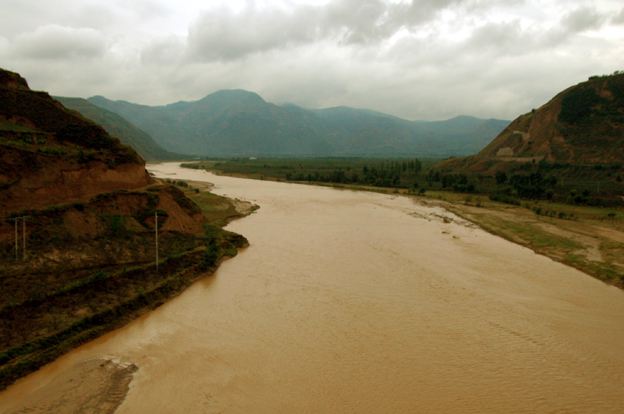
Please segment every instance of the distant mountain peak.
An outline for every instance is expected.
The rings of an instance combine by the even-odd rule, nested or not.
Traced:
[[[242,89],[224,89],[213,92],[196,102],[200,102],[210,100],[237,100],[250,102],[267,103],[259,94],[249,91]]]
[[[477,117],[466,115],[458,115],[448,119],[448,121],[463,121],[470,120],[470,121],[478,119]]]

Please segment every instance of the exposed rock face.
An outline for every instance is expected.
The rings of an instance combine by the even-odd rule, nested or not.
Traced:
[[[566,89],[540,108],[518,117],[476,156],[452,160],[442,163],[443,167],[458,167],[477,172],[489,172],[501,168],[501,163],[543,161],[576,164],[624,163],[624,73],[608,76],[594,77],[587,81]]]

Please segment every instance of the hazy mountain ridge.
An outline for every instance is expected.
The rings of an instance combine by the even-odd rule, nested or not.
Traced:
[[[167,150],[202,156],[439,156],[471,154],[478,151],[507,125],[508,121],[491,119],[487,120],[470,117],[459,117],[444,121],[409,121],[389,115],[364,109],[357,109],[343,106],[323,109],[306,109],[293,104],[277,105],[267,102],[255,93],[242,90],[221,90],[194,102],[182,101],[167,105],[153,107],[122,101],[112,101],[100,96],[89,98],[90,102],[107,110],[117,113],[150,134],[158,144]]]
[[[78,112],[83,116],[95,122],[100,125],[111,135],[119,139],[123,144],[128,145],[135,149],[144,159],[150,161],[180,159],[180,155],[166,151],[157,144],[150,135],[135,126],[116,113],[112,112],[93,104],[85,99],[81,98],[55,96],[54,99],[60,102],[67,108]]]

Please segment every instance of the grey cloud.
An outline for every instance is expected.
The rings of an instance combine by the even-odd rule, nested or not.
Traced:
[[[379,0],[335,0],[325,7],[315,6],[299,6],[287,11],[276,9],[260,9],[249,3],[242,11],[237,13],[225,8],[212,10],[203,14],[190,28],[188,38],[190,59],[197,58],[208,60],[229,60],[239,58],[253,53],[310,43],[329,38],[340,43],[361,43],[371,39],[380,37],[382,30],[380,20],[383,15],[387,13],[387,5]]]
[[[257,8],[252,1],[241,11],[236,13],[226,8],[214,9],[204,13],[192,26],[189,31],[189,59],[206,61],[235,59],[259,52],[327,40],[346,46],[371,46],[390,38],[401,29],[413,30],[436,19],[439,13],[451,7],[462,7],[473,12],[485,10],[501,4],[502,0],[422,0],[396,3],[379,0],[334,0],[323,6],[297,6],[289,11],[267,8]]]
[[[244,56],[254,52],[263,51],[290,44],[296,44],[314,39],[316,35],[315,31],[316,9],[298,9],[291,13],[273,9],[260,9],[250,6],[239,13],[235,13],[228,9],[213,10],[204,14],[189,30],[188,42],[191,59],[196,58],[207,60],[232,59]]]
[[[191,61],[195,58],[206,60],[231,60],[254,53],[285,47],[309,43],[327,39],[345,45],[373,44],[388,38],[403,27],[414,27],[436,16],[438,12],[454,4],[471,2],[464,0],[426,0],[407,3],[390,3],[380,0],[334,0],[323,6],[298,6],[289,11],[274,9],[259,9],[252,3],[237,13],[225,8],[212,10],[205,13],[193,24],[189,31],[189,49]]]
[[[394,32],[394,28],[390,25],[389,18],[391,6],[379,0],[341,0],[330,3],[322,14],[319,24],[320,31],[326,36],[338,35],[340,41],[347,43],[355,43],[355,44],[378,40],[386,37]]]
[[[492,22],[481,26],[474,31],[471,37],[465,44],[469,47],[474,48],[479,50],[492,49],[499,53],[507,54],[510,53],[517,53],[533,47],[531,39],[534,38],[523,31],[519,21],[515,20],[508,22]]]
[[[592,30],[598,30],[604,26],[608,21],[608,13],[600,12],[593,7],[583,6],[569,12],[561,18],[557,25],[546,30],[536,31],[533,37],[532,42],[536,48],[551,48],[571,42],[574,37],[585,32]]]
[[[436,32],[424,38],[419,38],[408,36],[395,43],[388,53],[398,65],[416,65],[420,67],[427,67],[436,73],[456,67],[465,67],[473,69],[479,65],[486,66],[492,65],[495,61],[507,57],[533,53],[544,48],[540,44],[545,34],[536,30],[523,28],[519,20],[512,21],[486,22],[473,29],[469,36],[463,40],[447,41]]]
[[[622,8],[622,9],[617,15],[612,18],[611,23],[618,24],[624,24],[624,8]]]
[[[165,65],[180,61],[184,53],[184,50],[186,45],[184,40],[176,36],[169,36],[164,38],[153,40],[141,50],[140,59],[142,63],[148,64]]]
[[[464,44],[462,54],[479,53],[486,53],[499,58],[503,56],[530,54],[560,46],[573,41],[575,35],[593,29],[599,29],[606,21],[606,17],[592,8],[581,7],[567,14],[555,25],[551,27],[541,27],[537,25],[522,25],[519,18],[511,21],[491,22],[483,24],[474,29],[471,35]]]
[[[468,3],[466,0],[421,0],[419,1],[412,1],[408,3],[399,3],[393,6],[391,12],[391,18],[394,23],[395,24],[411,26],[417,25],[427,21],[433,17],[439,12],[455,4]]]
[[[435,20],[441,12],[451,9],[456,11],[461,14],[475,16],[496,8],[523,4],[526,0],[423,0],[412,0],[408,2],[394,4],[389,7],[389,24],[396,28],[404,27],[412,29],[431,22]]]
[[[332,35],[338,33],[342,36],[342,40],[346,43],[364,44],[387,39],[403,28],[410,30],[416,29],[435,20],[441,12],[454,6],[468,8],[474,11],[489,8],[503,0],[412,0],[408,2],[390,3],[379,0],[336,0],[328,4],[325,13],[324,33]]]
[[[54,25],[48,25],[37,28],[35,31],[17,36],[14,42],[14,53],[19,56],[35,59],[52,59],[57,60],[78,57],[94,57],[103,54],[105,50],[105,40],[103,35],[99,32],[93,29],[87,28],[73,28]]]
[[[183,7],[183,6],[172,4],[168,4],[164,1],[160,0],[134,0],[130,1],[124,0],[115,0],[111,2],[116,4],[118,8],[126,11],[130,11],[138,17],[143,18],[163,17],[171,14],[174,7]]]
[[[86,27],[102,29],[116,23],[118,16],[111,4],[100,4],[96,1],[86,1],[77,3],[72,0],[56,0],[52,2],[38,2],[26,0],[2,0],[2,7],[3,13],[0,13],[0,30],[4,36],[12,38],[21,34],[32,32],[39,27],[54,25],[66,27]]]
[[[9,49],[10,45],[9,40],[2,36],[0,36],[0,56],[4,56],[2,55]]]
[[[592,7],[581,7],[566,15],[561,22],[564,30],[571,33],[576,33],[599,28],[607,21],[606,17],[598,12]]]

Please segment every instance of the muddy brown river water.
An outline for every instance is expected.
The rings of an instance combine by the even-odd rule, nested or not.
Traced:
[[[149,166],[157,176],[214,182],[217,193],[252,201],[261,207],[255,214],[230,224],[228,229],[245,235],[252,245],[221,266],[215,276],[200,280],[178,297],[127,326],[75,350],[0,393],[0,412],[45,412],[53,399],[60,413],[81,393],[80,380],[101,394],[110,392],[110,387],[93,385],[77,366],[102,357],[137,365],[128,391],[116,413],[624,413],[624,293],[582,273],[489,234],[440,209],[423,206],[406,197],[217,176],[168,164]]]

